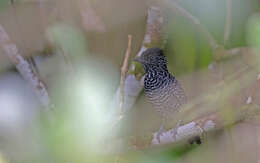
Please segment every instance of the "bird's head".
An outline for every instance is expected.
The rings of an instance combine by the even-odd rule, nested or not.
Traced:
[[[143,65],[146,70],[150,68],[160,68],[168,70],[167,69],[166,62],[166,58],[163,52],[160,48],[150,48],[145,51],[139,57],[135,58],[135,61],[139,62]]]

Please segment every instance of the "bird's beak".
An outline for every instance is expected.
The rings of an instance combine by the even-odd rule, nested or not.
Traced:
[[[141,63],[144,63],[144,60],[139,56],[135,58],[134,61]]]

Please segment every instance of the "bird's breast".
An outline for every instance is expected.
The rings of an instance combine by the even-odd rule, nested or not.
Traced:
[[[179,110],[180,106],[186,102],[186,97],[183,89],[176,79],[173,77],[168,78],[162,77],[157,77],[149,78],[149,76],[148,75],[146,79],[145,77],[144,86],[145,96],[147,97],[148,101],[152,104],[154,108],[162,114],[165,115],[173,113]]]

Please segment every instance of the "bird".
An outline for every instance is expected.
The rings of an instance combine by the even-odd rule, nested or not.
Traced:
[[[180,110],[182,106],[186,103],[187,99],[184,90],[181,85],[175,77],[168,71],[167,64],[167,60],[162,49],[158,48],[150,48],[145,50],[141,55],[135,58],[135,61],[140,63],[143,65],[145,72],[143,84],[144,86],[144,93],[149,103],[151,103],[153,108],[158,112],[161,117],[162,123],[161,121],[161,126],[158,132],[157,138],[160,143],[160,135],[164,130],[164,124],[166,120]]]

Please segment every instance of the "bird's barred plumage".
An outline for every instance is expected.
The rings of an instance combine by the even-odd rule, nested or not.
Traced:
[[[175,77],[171,75],[168,71],[167,66],[167,62],[162,50],[158,48],[151,48],[143,52],[141,56],[136,60],[142,63],[146,72],[144,80],[144,89],[145,95],[148,100],[159,113],[165,118],[171,116],[180,109],[183,104],[186,103],[186,97],[183,89]]]

